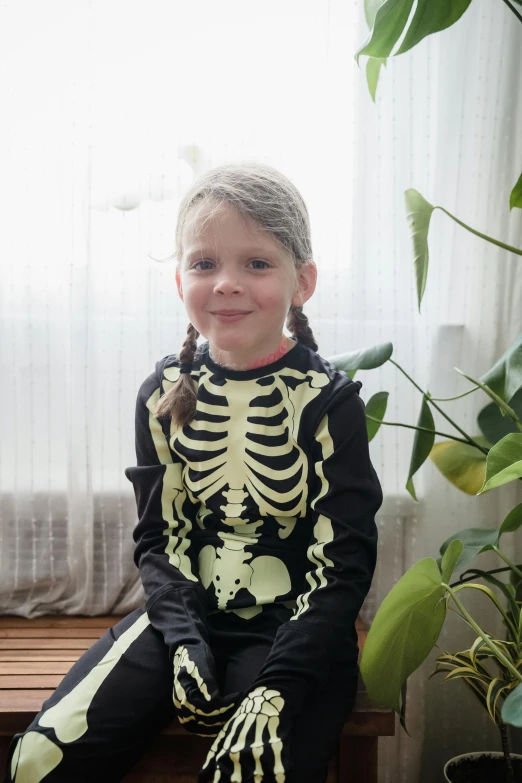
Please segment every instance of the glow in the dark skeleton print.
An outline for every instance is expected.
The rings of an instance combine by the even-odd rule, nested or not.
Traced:
[[[337,559],[343,560],[343,547],[336,553],[335,539],[345,543],[350,528],[342,521],[353,516],[355,497],[348,499],[343,493],[342,464],[335,465],[336,437],[345,452],[353,428],[364,424],[363,406],[358,394],[360,386],[298,342],[285,356],[271,365],[248,371],[233,371],[216,364],[208,354],[208,343],[199,347],[193,366],[192,379],[197,385],[197,412],[194,420],[184,427],[152,417],[157,401],[179,378],[179,363],[175,355],[161,360],[138,394],[137,427],[148,429],[159,459],[165,466],[161,499],[163,529],[154,560],[161,556],[173,567],[167,581],[201,582],[207,592],[209,611],[234,612],[245,619],[258,615],[266,604],[283,603],[292,610],[294,620],[311,611],[317,594],[333,585]],[[147,590],[147,553],[139,541],[143,535],[150,545],[150,517],[142,519],[135,532],[137,557]],[[348,399],[347,417],[335,433],[328,424],[328,409]],[[366,466],[368,499],[374,500],[376,476]],[[127,469],[127,476],[136,483],[140,467]],[[340,485],[331,487],[327,472],[340,479]],[[350,408],[357,412],[358,418],[349,417]],[[327,459],[329,472],[322,470]]]
[[[315,783],[324,776],[329,752],[356,697],[358,648],[355,621],[371,583],[376,557],[377,533],[374,517],[382,501],[381,487],[370,460],[361,385],[298,342],[280,360],[255,370],[231,371],[211,361],[206,343],[198,349],[191,374],[197,393],[197,412],[191,424],[179,428],[167,417],[157,420],[153,414],[159,399],[180,378],[178,358],[167,355],[139,388],[135,420],[137,464],[124,471],[135,489],[138,522],[133,532],[136,558],[147,602],[115,625],[77,661],[27,729],[13,739],[8,761],[8,783],[89,781],[96,777],[119,781],[153,735],[175,714],[185,730],[215,738],[199,775],[199,783],[235,780],[245,783]]]
[[[280,556],[282,540],[292,539],[297,519],[306,517],[309,467],[307,455],[299,443],[299,431],[302,415],[328,382],[328,377],[315,371],[304,372],[290,368],[258,379],[242,380],[219,377],[204,363],[198,373],[198,406],[195,420],[185,428],[173,427],[169,439],[170,448],[183,462],[182,479],[190,502],[199,504],[196,516],[198,528],[212,534],[210,539],[196,532],[192,538],[203,542],[197,556],[201,580],[220,609],[241,609],[244,617],[261,611],[262,604],[271,603],[278,597],[291,596],[292,585],[288,566]],[[165,367],[163,388],[177,379],[179,368]]]

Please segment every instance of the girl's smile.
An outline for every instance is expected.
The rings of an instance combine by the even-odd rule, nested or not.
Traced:
[[[218,362],[241,369],[277,350],[281,343],[284,323],[291,305],[301,305],[314,293],[316,278],[316,269],[314,263],[306,264],[297,270],[291,253],[268,232],[248,217],[244,217],[230,204],[222,204],[218,210],[210,203],[200,202],[193,210],[186,223],[182,239],[183,254],[176,275],[178,291],[193,326],[209,341],[211,354]]]
[[[234,323],[245,318],[250,314],[249,311],[230,311],[222,310],[211,313],[222,323]]]

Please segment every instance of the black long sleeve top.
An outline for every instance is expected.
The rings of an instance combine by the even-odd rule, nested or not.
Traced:
[[[376,561],[377,531],[374,517],[382,502],[382,489],[369,457],[364,405],[358,394],[362,384],[352,379],[298,341],[283,357],[268,366],[242,371],[231,370],[213,362],[206,342],[197,349],[191,376],[198,388],[195,420],[181,428],[166,417],[157,420],[152,414],[158,400],[179,378],[179,360],[174,354],[163,358],[139,389],[136,410],[136,465],[124,471],[135,488],[139,520],[134,532],[135,556],[147,597],[147,608],[152,625],[161,631],[173,655],[178,644],[208,642],[205,619],[210,612],[234,612],[247,621],[269,604],[282,603],[292,610],[291,618],[279,628],[273,648],[255,684],[278,688],[293,699],[296,709],[311,687],[321,687],[334,658],[357,660],[355,621],[371,583]]]

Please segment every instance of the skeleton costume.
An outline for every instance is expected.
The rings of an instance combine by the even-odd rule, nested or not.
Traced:
[[[383,500],[380,484],[370,461],[361,386],[298,341],[281,359],[251,370],[230,370],[213,361],[207,342],[198,347],[190,374],[198,389],[195,420],[183,427],[153,414],[159,399],[180,377],[180,363],[176,356],[165,356],[139,388],[136,411],[136,465],[124,471],[134,487],[139,520],[134,532],[135,554],[147,598],[145,607],[129,614],[81,657],[26,731],[13,739],[6,781],[21,783],[121,780],[157,732],[176,714],[188,731],[215,737],[199,777],[200,783],[223,781],[295,783],[324,781],[327,761],[354,702],[358,675],[355,621],[371,583],[376,559],[377,532],[374,517]]]

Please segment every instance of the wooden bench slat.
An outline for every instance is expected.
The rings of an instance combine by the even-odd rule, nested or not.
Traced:
[[[54,661],[26,661],[8,662],[0,661],[0,675],[17,674],[15,675],[26,674],[30,675],[47,674],[58,674],[65,675],[69,670],[74,662]]]
[[[8,737],[24,730],[40,710],[44,701],[49,698],[76,660],[100,638],[108,628],[114,626],[122,618],[118,616],[90,617],[47,616],[31,620],[14,616],[0,616],[0,737]],[[365,742],[376,742],[378,736],[392,736],[395,732],[395,714],[390,710],[371,703],[363,689],[358,693],[355,708],[343,729],[343,735],[355,738],[367,738]],[[182,735],[184,743],[189,735],[174,719],[161,734],[167,735]],[[359,625],[357,629],[359,638],[359,650],[363,648],[368,632]]]
[[[0,675],[0,689],[19,689],[36,688],[40,689],[45,688],[57,688],[63,678],[63,675],[41,674],[28,675],[26,674],[10,674],[8,675]]]
[[[20,650],[43,649],[77,649],[85,651],[98,641],[99,638],[70,638],[64,639],[60,638],[56,639],[49,638],[25,639],[0,639],[0,650]]]
[[[64,639],[71,638],[99,638],[104,634],[107,629],[103,628],[96,629],[92,628],[50,628],[41,627],[37,628],[0,628],[0,640],[5,639],[58,638]]]
[[[8,651],[4,650],[0,650],[0,662],[11,661],[26,661],[30,662],[47,661],[68,661],[75,662],[81,653],[79,650],[57,650],[51,649],[49,650],[14,650]]]
[[[18,690],[18,689],[0,692],[0,717],[2,721],[1,725],[3,726],[3,716],[10,712],[22,714],[30,719],[39,712],[44,701],[52,695],[54,688],[45,690]]]
[[[0,618],[0,629],[7,628],[42,627],[47,628],[104,628],[113,627],[123,616],[101,616],[95,617],[69,616],[53,616],[53,615],[32,619],[23,618],[12,615],[2,615]]]

